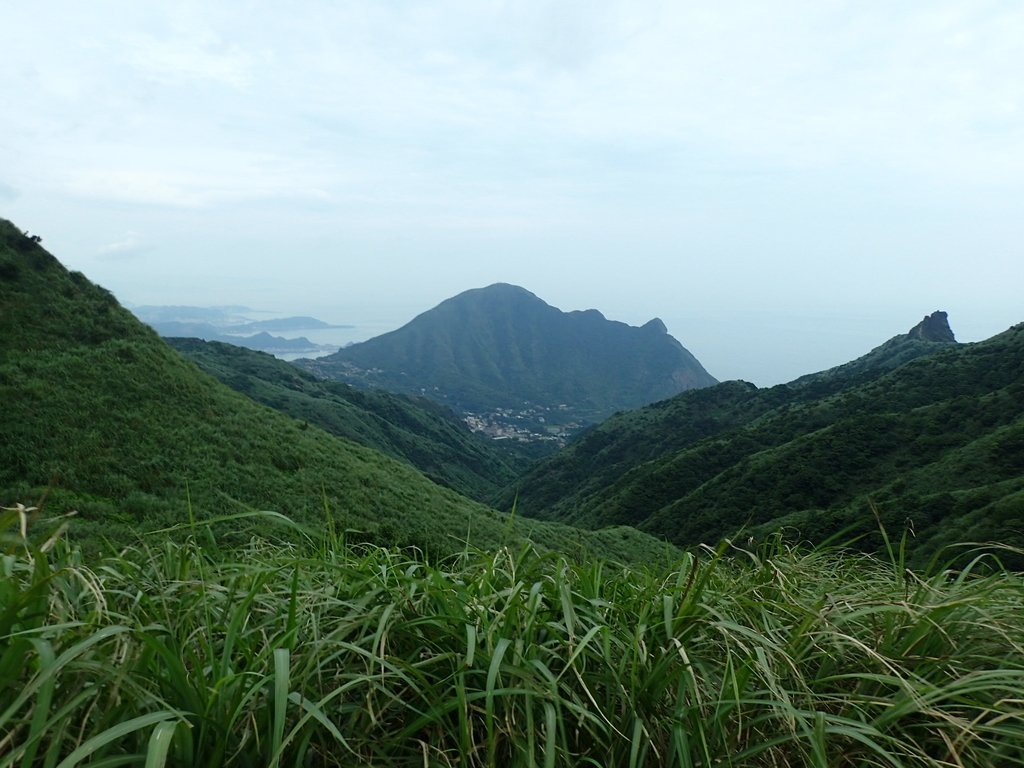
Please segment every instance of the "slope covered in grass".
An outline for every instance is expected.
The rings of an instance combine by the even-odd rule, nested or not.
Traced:
[[[500,443],[475,434],[450,410],[422,397],[416,398],[375,390],[360,390],[342,382],[318,379],[311,374],[270,355],[223,343],[171,337],[165,341],[204,370],[232,388],[268,406],[330,432],[410,463],[432,480],[479,500],[489,497],[515,477],[517,468],[524,467],[527,462],[510,451],[502,451]]]
[[[16,535],[17,512],[6,519],[0,647],[0,767],[41,764],[240,766],[713,766],[1007,766],[1024,764],[1024,583],[984,561],[962,571],[920,575],[869,557],[768,547],[759,551],[699,552],[664,567],[615,568],[522,549],[470,552],[432,565],[393,549],[348,546],[331,535],[282,548],[259,540],[228,550],[200,530],[199,543],[156,541],[89,564],[61,541],[44,553]]]
[[[936,344],[937,351],[887,369],[895,356],[915,350],[884,344],[881,368],[859,365],[762,391],[736,381],[693,392],[608,420],[562,453],[536,466],[505,493],[506,505],[517,491],[522,512],[587,526],[631,524],[683,544],[713,541],[741,530],[761,534],[787,525],[793,535],[820,541],[847,527],[866,535],[865,547],[878,546],[873,503],[890,529],[913,528],[923,553],[955,539],[1024,543],[1024,326],[1017,326],[987,341],[968,345]],[[920,351],[921,339],[907,339]]]
[[[175,525],[193,515],[203,519],[251,508],[274,510],[310,525],[321,526],[328,512],[340,528],[351,528],[366,538],[387,543],[411,543],[439,552],[458,550],[467,537],[483,547],[523,538],[536,529],[540,542],[569,551],[595,546],[619,557],[653,556],[665,546],[632,530],[594,534],[512,520],[430,481],[410,466],[286,416],[229,389],[179,355],[117,303],[112,295],[72,272],[8,222],[0,221],[0,490],[0,503],[32,502],[45,495],[49,512],[79,511],[78,529],[125,540],[136,529]]]

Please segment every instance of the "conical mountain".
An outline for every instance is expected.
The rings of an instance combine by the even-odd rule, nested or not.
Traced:
[[[480,412],[531,407],[567,411],[580,421],[593,422],[621,409],[636,407],[694,388],[717,383],[657,318],[639,328],[608,320],[597,310],[562,312],[523,288],[502,283],[463,292],[422,314],[398,330],[343,349],[336,354],[304,363],[320,375],[344,380],[356,385],[423,394],[446,403],[461,412]]]
[[[0,220],[0,485],[0,506],[44,500],[46,513],[77,511],[78,532],[122,540],[137,532],[251,509],[274,510],[310,527],[322,527],[327,515],[351,536],[392,544],[414,544],[438,552],[460,551],[468,540],[483,547],[524,540],[528,528],[429,480],[408,465],[267,408],[219,383],[176,352],[84,275],[68,271],[52,256],[8,221]],[[632,530],[592,533],[561,526],[539,528],[529,524],[543,544],[572,551],[582,547],[621,558],[651,555],[665,549],[652,539]]]

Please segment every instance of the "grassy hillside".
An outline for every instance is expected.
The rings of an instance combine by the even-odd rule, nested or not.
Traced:
[[[341,382],[318,379],[311,374],[266,354],[223,343],[171,338],[165,341],[205,371],[233,389],[286,414],[411,464],[432,480],[478,500],[486,499],[512,480],[528,461],[501,449],[501,443],[474,434],[452,411],[425,398],[415,398],[374,390],[360,390]]]
[[[497,498],[498,507],[509,508],[517,496],[523,513],[543,519],[572,518],[578,510],[581,514],[608,491],[608,485],[636,467],[691,445],[706,437],[738,428],[772,408],[772,402],[764,390],[759,398],[750,396],[758,391],[754,385],[741,382],[726,382],[716,386],[692,391],[637,410],[619,413],[593,428],[559,453],[537,464],[504,490]]]
[[[568,551],[601,550],[616,558],[654,556],[665,547],[631,530],[590,533],[511,520],[425,478],[410,466],[262,406],[221,384],[175,352],[116,302],[112,295],[65,267],[10,223],[0,220],[0,479],[0,504],[31,503],[45,495],[50,513],[78,510],[78,530],[125,540],[141,528],[169,526],[194,517],[207,518],[251,508],[274,510],[312,526],[322,526],[328,513],[340,529],[352,528],[362,537],[386,543],[411,543],[439,553],[459,549],[467,537],[481,546],[493,546],[537,532],[539,542]]]
[[[523,550],[470,553],[431,566],[395,550],[347,546],[328,535],[283,548],[258,540],[227,550],[211,539],[133,548],[89,565],[60,541],[47,552],[32,544],[38,528],[28,521],[29,541],[18,535],[19,513],[0,513],[0,545],[6,576],[0,592],[0,768],[35,765],[236,766],[637,766],[879,766],[911,768],[1024,764],[1024,621],[1024,584],[1018,574],[973,572],[912,575],[895,562],[774,547],[728,555],[703,550],[664,567],[611,568]]]
[[[910,524],[926,552],[957,539],[1024,542],[1024,328],[1020,325],[984,343],[959,346],[940,344],[937,351],[886,372],[855,367],[847,378],[837,375],[764,390],[734,382],[691,393],[609,420],[562,454],[539,465],[515,485],[523,512],[583,525],[632,524],[684,545],[736,534],[741,528],[757,535],[787,525],[793,535],[820,540],[848,527],[867,535],[864,546],[879,546],[873,502],[887,527],[897,532]]]

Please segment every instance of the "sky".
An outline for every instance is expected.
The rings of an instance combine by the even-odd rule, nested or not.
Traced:
[[[191,2],[40,0],[0,8],[0,215],[43,239],[44,247],[128,304],[244,305],[279,314],[309,314],[378,331],[399,326],[453,294],[497,282],[518,283],[561,310],[598,308],[610,319],[641,325],[656,315],[714,376],[770,385],[848,361],[942,308],[960,341],[984,339],[1024,319],[1024,3],[975,0],[704,0],[516,0],[434,0]]]

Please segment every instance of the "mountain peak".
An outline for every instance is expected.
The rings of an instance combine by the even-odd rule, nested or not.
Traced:
[[[948,323],[948,314],[944,311],[936,311],[926,316],[908,332],[907,337],[926,341],[941,342],[956,342],[955,337]]]
[[[465,291],[459,296],[473,295],[473,294],[489,296],[505,296],[530,299],[539,300],[537,296],[525,288],[512,284],[499,282],[480,288]]]
[[[655,317],[642,326],[642,330],[650,331],[659,334],[668,334],[668,328],[660,318]]]
[[[936,311],[925,317],[905,334],[896,335],[855,360],[821,372],[807,375],[790,382],[790,386],[799,386],[846,377],[879,374],[899,367],[919,357],[945,348],[947,344],[956,344],[956,340],[949,326],[947,312]]]
[[[439,306],[452,310],[464,310],[470,307],[484,307],[498,305],[509,307],[548,307],[544,301],[528,290],[520,286],[507,283],[495,283],[485,287],[475,288],[466,290],[442,302]]]

